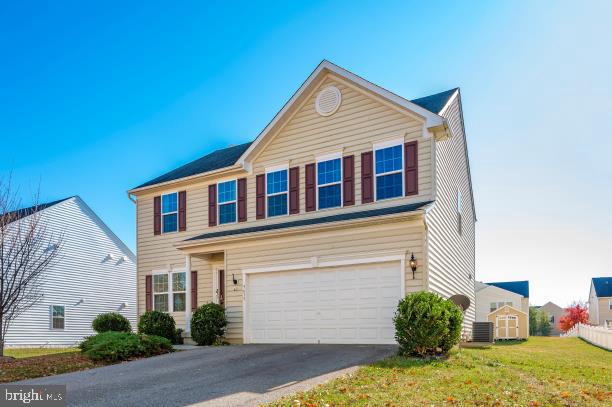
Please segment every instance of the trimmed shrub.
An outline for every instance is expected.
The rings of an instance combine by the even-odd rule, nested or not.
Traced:
[[[168,314],[157,311],[147,311],[140,317],[138,325],[138,332],[143,334],[159,336],[167,339],[173,341],[175,337],[176,325],[173,317]]]
[[[217,342],[218,339],[224,335],[227,324],[227,320],[225,314],[225,310],[220,305],[213,303],[208,303],[198,308],[193,314],[191,320],[191,338],[199,345],[212,345]]]
[[[425,356],[429,354],[445,353],[458,343],[460,339],[463,315],[460,309],[450,301],[443,298],[436,294],[428,292],[419,292],[407,296],[399,302],[394,319],[396,334],[396,339],[400,346],[400,354],[405,356],[412,355]]]
[[[95,332],[100,333],[109,331],[120,332],[131,332],[132,328],[130,322],[122,315],[118,313],[112,312],[99,314],[92,322],[92,327]]]
[[[116,362],[141,357],[147,357],[167,353],[172,351],[172,344],[168,339],[157,336],[141,334],[136,334],[129,332],[118,332],[108,331],[93,336],[87,337],[79,346],[83,354],[93,360],[97,361]]]

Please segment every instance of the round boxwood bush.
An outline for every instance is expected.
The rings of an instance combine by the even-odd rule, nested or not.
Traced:
[[[191,338],[199,345],[212,345],[217,342],[218,339],[224,335],[227,324],[227,320],[225,314],[225,310],[220,305],[213,303],[209,303],[199,307],[193,314],[191,320]]]
[[[167,339],[173,341],[175,337],[176,326],[174,318],[166,313],[155,311],[147,311],[140,317],[138,325],[138,332],[143,334],[159,336]]]
[[[399,302],[396,314],[394,319],[396,335],[396,339],[400,346],[400,355],[412,355],[425,356],[429,354],[445,353],[458,343],[460,339],[463,315],[460,309],[453,303],[433,293],[427,292],[419,292],[407,296]]]
[[[153,335],[137,334],[129,332],[119,332],[107,331],[87,338],[79,345],[81,352],[91,359],[97,361],[114,362],[141,357],[147,357],[167,353],[172,351],[172,347],[171,343],[168,339]]]
[[[130,322],[122,315],[118,313],[114,312],[99,314],[92,322],[92,327],[95,332],[100,333],[109,331],[122,332],[131,332],[132,328]]]

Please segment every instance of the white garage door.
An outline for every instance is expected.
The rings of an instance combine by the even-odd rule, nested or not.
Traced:
[[[392,319],[401,295],[402,282],[399,262],[372,264],[292,271],[249,274],[247,280],[247,340],[252,343],[359,343],[363,344],[394,343],[394,329]]]

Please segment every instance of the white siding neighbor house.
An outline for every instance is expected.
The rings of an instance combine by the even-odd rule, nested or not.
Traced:
[[[612,329],[612,277],[597,277],[593,279],[592,277],[589,295],[589,323],[593,325],[604,326]]]
[[[42,278],[42,298],[38,303],[14,320],[8,329],[5,340],[8,347],[58,347],[78,344],[85,336],[93,334],[91,323],[98,314],[105,312],[118,312],[125,316],[134,328],[136,321],[136,273],[135,256],[89,207],[79,196],[69,198],[22,210],[25,215],[15,222],[23,222],[37,209],[49,235],[63,236],[59,255],[45,272]]]
[[[495,325],[495,333],[496,339],[527,338],[529,330],[529,281],[512,281],[510,282],[492,282],[488,283],[476,282],[476,321],[483,322],[492,321]],[[499,324],[505,325],[514,324],[514,330],[509,327],[503,327],[500,329]],[[500,316],[500,311],[503,307],[503,311]],[[503,333],[498,336],[498,332]]]

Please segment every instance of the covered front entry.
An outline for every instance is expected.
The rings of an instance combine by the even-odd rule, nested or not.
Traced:
[[[383,262],[285,271],[260,271],[246,275],[246,341],[253,343],[329,343],[390,344],[395,343],[393,317],[399,300],[403,293],[404,280],[400,261]]]

